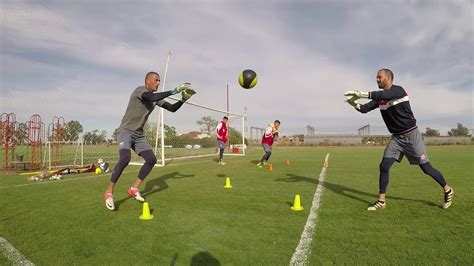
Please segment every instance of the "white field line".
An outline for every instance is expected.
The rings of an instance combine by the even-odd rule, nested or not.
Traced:
[[[311,252],[310,247],[311,247],[312,237],[316,228],[318,215],[318,210],[320,206],[324,179],[328,165],[329,152],[325,158],[325,160],[319,176],[317,188],[313,198],[311,210],[306,223],[303,231],[301,235],[300,241],[290,261],[290,265],[305,265],[309,256]]]
[[[99,175],[94,174],[72,178],[66,178],[59,181],[51,181],[47,180],[43,181],[31,181],[31,183],[14,185],[6,186],[1,186],[0,189],[5,189],[12,188],[29,186],[38,185],[53,184],[65,182],[70,181],[82,180],[100,177],[103,175]],[[192,164],[201,163],[205,161],[195,161],[191,162],[186,162],[178,164],[173,164],[167,165],[167,167],[178,166],[190,164]],[[122,173],[127,173],[138,172],[139,170],[138,168],[137,170],[125,171]],[[72,174],[73,177],[76,174]]]
[[[24,256],[12,245],[4,238],[0,236],[0,252],[3,252],[8,260],[14,265],[29,265],[27,266],[35,265]]]

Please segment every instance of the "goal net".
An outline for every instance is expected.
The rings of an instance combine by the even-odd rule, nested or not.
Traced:
[[[191,102],[187,101],[177,112],[173,113],[167,111],[162,108],[156,108],[153,115],[150,116],[144,130],[146,138],[153,147],[158,160],[156,165],[163,166],[168,162],[174,160],[196,158],[210,156],[217,156],[218,150],[215,129],[224,116],[228,116],[229,139],[225,149],[224,156],[244,156],[246,147],[245,130],[245,115],[225,111]],[[131,164],[143,164],[143,159],[134,153]],[[170,97],[170,102],[179,100],[177,98]]]
[[[229,138],[225,149],[224,156],[244,156],[246,147],[245,124],[245,115],[225,111],[187,101],[178,111],[173,113],[157,107],[150,116],[144,128],[144,133],[157,158],[157,166],[164,166],[168,162],[175,160],[197,158],[209,156],[215,156],[216,162],[218,157],[217,138],[215,129],[225,115],[229,118],[228,122]],[[83,137],[75,141],[55,141],[49,140],[42,144],[42,151],[40,156],[41,168],[55,169],[66,167],[80,167],[95,164],[97,167],[99,158],[113,166],[118,160],[118,145],[114,143],[91,139],[87,140]],[[140,165],[144,163],[143,159],[132,151],[131,165]],[[177,99],[170,96],[167,101],[174,103]]]

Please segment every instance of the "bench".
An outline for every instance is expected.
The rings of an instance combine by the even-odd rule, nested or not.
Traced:
[[[22,170],[27,170],[27,165],[31,164],[29,163],[31,162],[16,161],[15,162],[11,162],[10,167],[15,169],[15,171],[18,171],[18,167],[22,165],[23,165]]]

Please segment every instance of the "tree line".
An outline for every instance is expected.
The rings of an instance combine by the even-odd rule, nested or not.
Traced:
[[[453,128],[447,132],[448,136],[469,136],[469,129],[465,127],[460,123],[457,123],[457,127],[455,128]],[[430,128],[431,127],[427,127],[425,133],[422,135],[427,136],[440,136],[440,134],[439,130]]]
[[[82,138],[85,144],[92,144],[92,145],[104,143],[111,143],[117,140],[120,129],[117,127],[111,135],[111,138],[107,138],[108,132],[104,130],[95,129],[84,133],[84,128],[80,122],[76,120],[68,121],[61,130],[63,139],[65,141],[78,141],[82,133]],[[215,135],[214,130],[219,122],[210,116],[203,116],[196,123],[200,128],[201,132],[211,136]],[[179,136],[175,127],[165,124],[164,127],[164,133],[166,141],[170,143],[183,142]],[[147,122],[144,127],[144,134],[151,143],[154,143],[156,138],[156,130],[157,124]],[[28,131],[27,124],[23,122],[19,124],[17,135],[18,141],[23,144],[28,142]],[[240,143],[242,136],[236,129],[229,127],[229,135],[231,139],[231,143]],[[49,136],[48,128],[46,127],[45,132],[47,140],[51,140]]]
[[[85,132],[83,127],[79,121],[71,120],[65,124],[63,137],[65,141],[78,141],[80,134],[84,133],[82,139],[83,138],[85,144],[90,144],[111,143],[118,140],[119,128],[115,129],[110,138],[107,138],[107,131],[103,130],[95,129],[91,131]],[[200,128],[201,132],[214,137],[214,130],[219,122],[210,116],[203,116],[196,123]],[[179,142],[180,138],[178,135],[175,127],[164,124],[164,130],[165,140],[170,143],[175,142]],[[469,136],[469,129],[465,127],[460,123],[457,123],[457,127],[452,129],[447,132],[447,136]],[[156,127],[156,123],[150,123],[146,122],[144,129],[144,133],[148,140],[153,143],[155,142],[156,134],[154,130]],[[27,124],[22,122],[19,125],[17,135],[19,143],[27,143],[28,133]],[[230,127],[229,128],[230,143],[240,143],[242,136],[240,132],[234,128]],[[439,130],[433,128],[427,127],[425,132],[422,134],[425,136],[441,136]]]

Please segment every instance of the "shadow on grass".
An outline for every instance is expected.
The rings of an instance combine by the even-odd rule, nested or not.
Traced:
[[[170,266],[175,266],[177,262],[178,257],[178,253],[176,253],[173,257],[172,262],[171,260]]]
[[[372,204],[378,196],[378,194],[370,193],[359,190],[341,185],[328,182],[322,182],[322,186],[326,188],[339,195],[347,197],[351,199],[363,202],[363,203]],[[295,175],[293,174],[287,174],[288,178],[278,178],[274,181],[291,182],[306,182],[311,183],[317,185],[319,180],[313,178]],[[430,206],[438,206],[437,204],[429,201],[423,200],[406,198],[394,196],[386,196],[387,199],[399,200],[404,201],[420,202],[426,204]],[[370,201],[369,201],[359,197],[356,195],[365,196],[369,196],[375,199]]]
[[[215,176],[220,177],[226,177],[226,175],[224,174],[218,174]]]
[[[144,195],[150,195],[169,188],[168,183],[167,185],[166,180],[171,179],[177,179],[193,177],[196,175],[192,174],[189,175],[181,174],[177,171],[170,173],[154,179],[150,180],[146,183],[145,188],[141,193]],[[157,187],[159,188],[154,188]]]
[[[207,251],[205,252],[200,252],[194,255],[191,260],[190,266],[197,266],[201,265],[212,266],[219,266],[222,264],[208,252]]]
[[[195,176],[194,174],[188,175],[181,174],[177,171],[170,173],[154,179],[149,180],[146,184],[144,190],[140,192],[144,196],[150,195],[164,190],[169,188],[168,183],[167,185],[166,180],[171,179],[178,179],[191,177]],[[124,202],[129,199],[131,199],[131,197],[127,197],[122,199],[115,202],[115,207],[117,211],[119,207],[119,206]]]
[[[249,162],[252,164],[256,164],[260,162],[260,160],[250,160]]]

